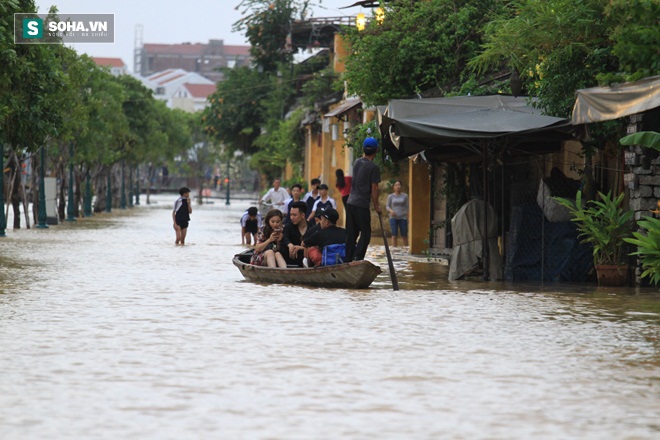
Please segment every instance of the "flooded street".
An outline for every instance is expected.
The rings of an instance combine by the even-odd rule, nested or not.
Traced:
[[[592,285],[549,286],[472,282],[447,283],[447,266],[423,261],[407,261],[395,253],[401,291],[392,291],[382,245],[374,247],[367,256],[384,270],[368,291],[248,284],[230,261],[241,250],[239,218],[249,203],[195,205],[185,248],[175,246],[170,212],[175,196],[157,196],[156,204],[105,214],[41,230],[9,230],[0,243],[0,433],[2,439],[592,439],[656,439],[660,437],[660,294],[657,289],[599,289]]]

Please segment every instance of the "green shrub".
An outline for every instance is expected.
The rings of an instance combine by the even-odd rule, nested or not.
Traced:
[[[624,197],[623,193],[613,199],[609,191],[606,195],[598,191],[599,200],[587,201],[583,206],[582,197],[582,191],[577,191],[575,202],[561,197],[554,197],[554,199],[569,210],[572,216],[572,221],[576,223],[579,233],[578,238],[582,238],[582,242],[593,246],[594,265],[616,265],[624,263],[625,251],[624,247],[625,239],[630,237],[632,228],[631,219],[634,213],[629,210],[625,210],[620,206]]]
[[[646,230],[646,234],[639,232],[633,232],[634,238],[625,238],[626,242],[637,246],[637,251],[629,255],[636,255],[640,258],[644,271],[641,276],[650,278],[650,281],[656,285],[660,282],[660,219],[650,217],[646,217],[638,221],[638,226]]]

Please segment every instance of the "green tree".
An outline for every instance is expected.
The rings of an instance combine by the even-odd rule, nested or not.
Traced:
[[[274,72],[280,63],[291,63],[294,49],[291,45],[290,37],[292,20],[297,16],[304,18],[307,12],[310,0],[242,0],[235,9],[241,10],[242,15],[249,14],[234,24],[234,30],[244,31],[251,46],[250,52],[256,63],[261,66],[264,72]]]
[[[614,44],[612,51],[619,61],[624,80],[632,81],[645,77],[660,74],[660,26],[658,26],[658,17],[660,17],[660,3],[656,0],[611,0],[605,8],[605,13],[609,21],[613,23],[613,29],[610,37]]]
[[[265,75],[247,67],[243,67],[235,69],[224,69],[224,81],[218,83],[216,92],[209,97],[211,105],[205,110],[202,120],[208,135],[225,145],[233,152],[238,150],[248,153],[254,152],[253,142],[260,133],[263,122],[263,110],[260,105],[261,100],[268,95],[271,85],[266,79]]]
[[[345,61],[346,69],[345,78],[348,82],[349,92],[360,96],[367,105],[382,104],[389,99],[409,97],[433,89],[442,95],[461,88],[461,83],[469,79],[469,73],[466,69],[467,62],[475,55],[479,47],[483,28],[490,19],[500,14],[503,7],[500,2],[493,0],[459,1],[448,0],[431,0],[422,2],[394,2],[385,8],[385,14],[381,24],[373,19],[363,32],[353,28],[346,28],[345,34],[352,50]]]
[[[601,0],[546,0],[519,0],[512,3],[514,13],[506,15],[489,23],[481,53],[470,62],[470,66],[480,72],[502,66],[518,71],[529,95],[539,97],[540,105],[548,115],[563,117],[569,116],[574,102],[574,94],[576,89],[594,86],[598,74],[604,71],[618,71],[618,66],[609,39],[610,30],[605,14],[605,3]]]

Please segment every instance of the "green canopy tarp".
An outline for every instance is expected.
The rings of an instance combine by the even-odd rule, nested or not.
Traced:
[[[390,100],[384,112],[379,113],[379,122],[384,145],[396,160],[413,155],[422,151],[432,154],[439,159],[456,159],[466,155],[481,154],[484,145],[495,148],[507,148],[510,152],[543,153],[560,149],[561,141],[573,138],[570,134],[571,127],[569,119],[546,116],[538,109],[529,104],[528,98],[502,95],[491,95],[487,96],[466,96],[443,98]]]

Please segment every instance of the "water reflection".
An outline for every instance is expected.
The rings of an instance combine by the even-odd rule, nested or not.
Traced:
[[[615,290],[586,285],[527,285],[471,281],[448,283],[446,265],[404,260],[394,251],[400,291],[392,291],[382,247],[375,246],[368,255],[386,270],[369,290],[313,289],[297,286],[263,286],[245,282],[229,260],[241,249],[238,218],[246,206],[217,204],[194,207],[187,246],[175,248],[168,197],[157,197],[159,203],[44,230],[10,231],[1,242],[0,274],[0,372],[0,429],[3,439],[48,438],[544,438],[656,438],[659,432],[660,392],[660,299],[653,289]]]

